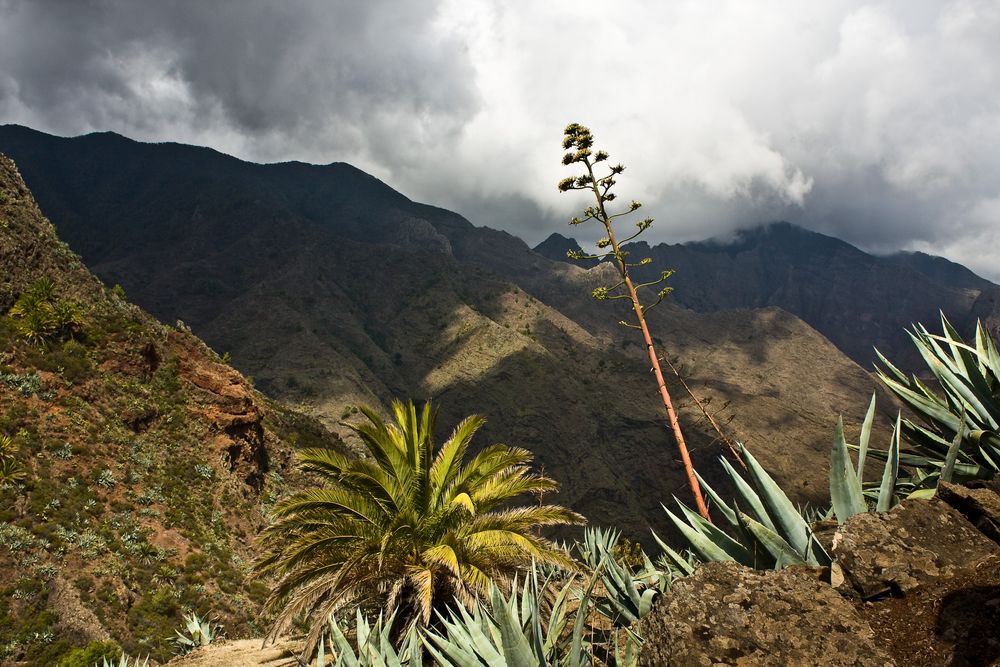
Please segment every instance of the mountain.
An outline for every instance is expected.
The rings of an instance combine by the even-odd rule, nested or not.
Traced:
[[[545,257],[555,260],[565,260],[569,259],[569,253],[578,253],[583,250],[578,243],[573,239],[564,236],[558,233],[553,233],[534,248],[533,251]],[[582,259],[580,260],[572,260],[576,265],[585,268],[591,268],[597,264],[597,260]]]
[[[921,252],[912,252],[902,251],[885,257],[885,260],[906,266],[929,278],[935,282],[952,288],[982,291],[997,289],[997,285],[977,275],[962,265],[942,257],[931,255]]]
[[[121,289],[107,289],[57,236],[53,227],[42,215],[13,163],[0,153],[0,436],[11,439],[14,463],[25,472],[23,479],[0,486],[0,664],[53,666],[74,648],[93,642],[114,641],[132,655],[148,655],[163,662],[173,653],[172,637],[186,610],[209,613],[234,637],[260,633],[259,606],[270,589],[248,576],[247,566],[255,556],[252,537],[265,525],[265,509],[290,485],[302,483],[291,461],[295,443],[343,448],[344,444],[315,421],[268,400],[184,326],[167,327],[124,299]],[[48,313],[39,303],[76,313],[59,333],[29,313]]]
[[[959,264],[922,253],[899,253],[885,257],[870,255],[845,242],[786,223],[776,223],[738,232],[734,237],[681,244],[633,244],[634,257],[652,257],[651,267],[669,267],[677,270],[670,282],[676,288],[672,296],[678,304],[703,313],[731,309],[775,306],[801,317],[862,366],[869,369],[875,359],[874,346],[900,365],[918,368],[921,362],[905,331],[912,323],[936,324],[942,310],[960,330],[971,334],[977,318],[984,320],[993,331],[1000,331],[1000,286],[981,278]],[[535,249],[551,258],[569,261],[555,246],[576,245],[572,239],[550,238]],[[655,278],[659,273],[639,269],[639,277]]]
[[[684,493],[685,482],[658,405],[641,341],[615,323],[622,317],[613,307],[588,297],[609,266],[587,270],[545,258],[508,233],[474,226],[456,213],[414,202],[351,165],[250,164],[208,149],[172,144],[142,144],[108,133],[62,139],[12,125],[0,128],[0,149],[14,156],[43,208],[73,248],[106,284],[120,284],[136,302],[166,322],[180,318],[215,349],[230,353],[234,366],[255,379],[257,387],[315,417],[348,439],[338,422],[359,402],[383,406],[394,396],[434,400],[440,407],[442,428],[474,412],[489,418],[477,444],[499,442],[526,447],[562,486],[558,499],[601,525],[615,524],[632,537],[648,540],[650,525],[667,532],[660,502]],[[679,362],[690,384],[734,437],[742,438],[800,501],[825,502],[830,440],[837,413],[854,425],[861,421],[874,380],[807,324],[778,308],[697,313],[671,303],[651,312],[652,331]],[[724,450],[675,379],[669,379],[700,471],[721,485],[714,459]]]

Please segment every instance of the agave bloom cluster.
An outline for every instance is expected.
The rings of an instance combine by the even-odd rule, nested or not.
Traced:
[[[557,489],[555,481],[530,471],[531,454],[526,450],[494,443],[468,458],[470,441],[485,420],[476,416],[465,419],[439,448],[432,443],[435,415],[429,403],[419,412],[412,402],[392,404],[394,423],[387,423],[371,408],[360,408],[368,423],[349,425],[360,438],[368,455],[360,458],[324,448],[300,452],[300,467],[324,480],[324,486],[303,491],[280,503],[273,512],[274,524],[261,535],[265,552],[257,572],[279,578],[267,606],[277,613],[274,634],[303,612],[309,617],[311,630],[305,645],[306,656],[312,651],[331,614],[352,606],[379,607],[400,626],[430,623],[434,613],[457,600],[469,604],[488,595],[493,582],[505,587],[517,571],[536,561],[573,569],[571,557],[536,531],[543,526],[584,523],[582,516],[558,505],[511,506],[510,500],[523,494],[539,494]]]

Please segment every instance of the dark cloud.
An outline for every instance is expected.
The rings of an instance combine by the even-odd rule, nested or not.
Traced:
[[[199,142],[254,160],[350,161],[414,197],[458,210],[480,224],[507,229],[533,243],[558,229],[582,202],[554,190],[566,170],[559,165],[561,128],[571,120],[592,125],[600,143],[630,167],[620,185],[623,199],[640,198],[657,221],[651,240],[681,241],[729,232],[740,225],[784,218],[879,251],[910,248],[945,254],[996,280],[1000,275],[994,258],[1000,251],[1000,76],[1000,7],[995,0],[912,0],[903,4],[846,0],[750,3],[721,0],[618,3],[613,7],[591,0],[512,3],[495,0],[439,0],[435,3],[341,0],[266,1],[0,0],[0,119],[65,134],[108,129],[141,139]]]
[[[415,159],[420,143],[446,141],[477,108],[478,98],[469,60],[460,40],[434,29],[435,4],[314,0],[284,3],[261,0],[166,1],[94,0],[87,1],[7,0],[0,8],[0,111],[36,126],[67,133],[111,129],[147,138],[201,141],[259,159],[330,156],[330,160],[348,156],[375,162]]]

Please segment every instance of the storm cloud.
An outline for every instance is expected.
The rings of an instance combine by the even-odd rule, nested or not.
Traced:
[[[650,240],[680,241],[716,235],[759,222],[783,218],[875,250],[920,249],[950,257],[995,280],[1000,278],[1000,181],[1000,4],[995,0],[879,2],[705,1],[632,2],[443,0],[439,2],[218,0],[211,2],[96,0],[0,0],[0,122],[14,122],[63,135],[108,129],[139,139],[199,143],[252,160],[348,161],[378,176],[411,197],[458,210],[476,223],[506,229],[534,243],[553,231],[569,232],[564,221],[586,202],[556,192],[555,183],[569,172],[559,164],[561,130],[569,120],[591,125],[599,144],[628,166],[619,186],[621,198],[642,200],[656,220]]]

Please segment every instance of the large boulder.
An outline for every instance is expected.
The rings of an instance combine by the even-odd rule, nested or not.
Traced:
[[[736,665],[746,667],[758,665],[883,666],[896,664],[876,643],[873,631],[859,615],[853,605],[820,579],[820,571],[808,568],[788,568],[778,571],[756,571],[731,562],[703,564],[690,576],[680,580],[662,597],[649,615],[640,622],[639,633],[645,639],[639,664],[652,667]]]
[[[845,584],[851,587],[865,600],[887,595],[900,596],[935,580],[949,578],[1000,555],[1000,547],[977,530],[961,513],[939,499],[908,501],[885,513],[864,513],[853,516],[840,527],[833,539],[832,554],[846,579]]]

